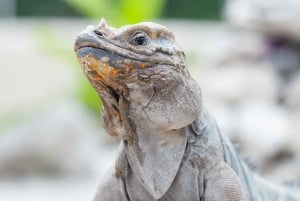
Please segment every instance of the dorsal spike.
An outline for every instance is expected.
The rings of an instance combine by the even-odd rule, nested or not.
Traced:
[[[101,19],[98,26],[100,27],[98,28],[102,28],[107,26],[107,23],[105,19],[103,18],[101,18]]]

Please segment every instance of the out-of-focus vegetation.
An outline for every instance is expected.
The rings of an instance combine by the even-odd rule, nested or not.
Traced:
[[[88,82],[86,78],[85,78],[77,61],[76,62],[75,54],[73,51],[72,44],[67,43],[61,38],[50,28],[46,26],[41,25],[36,27],[36,35],[37,43],[42,51],[46,53],[64,60],[70,63],[74,67],[73,69],[77,74],[78,83],[77,83],[77,90],[74,95],[79,99],[92,110],[98,113],[101,107],[101,103],[95,91]]]
[[[114,26],[119,26],[124,24],[135,23],[144,20],[151,20],[157,18],[161,13],[164,7],[165,0],[153,0],[149,1],[131,0],[88,0],[84,1],[78,0],[63,0],[66,2],[77,11],[83,15],[88,17],[92,19],[99,19],[100,17],[104,17],[108,19]]]
[[[79,14],[66,3],[64,1],[58,0],[42,0],[44,1],[38,0],[16,0],[16,11],[15,11],[17,16],[26,17],[32,17],[41,16],[45,17],[52,16],[75,16]],[[87,1],[83,0],[82,2],[86,2]]]
[[[149,19],[150,20],[160,15],[166,18],[178,18],[201,19],[220,19],[222,7],[225,1],[223,0],[161,0],[142,1],[134,0],[60,0],[16,0],[16,15],[19,16],[85,16],[96,19],[100,17],[104,16],[113,23],[118,22],[112,25],[120,25],[126,23],[134,23],[138,20],[142,19],[145,20]]]
[[[221,13],[222,7],[225,1],[223,0],[183,0],[185,1],[179,0],[168,0],[165,7],[163,14],[163,17],[170,18],[181,18],[198,19],[202,19],[219,20],[221,17]]]

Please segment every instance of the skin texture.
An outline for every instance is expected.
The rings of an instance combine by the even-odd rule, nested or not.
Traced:
[[[186,66],[184,54],[177,44],[172,33],[163,26],[154,23],[146,22],[123,27],[116,29],[108,26],[103,19],[98,26],[89,26],[76,38],[75,45],[76,54],[86,76],[99,95],[103,103],[102,116],[103,124],[108,134],[120,140],[120,150],[115,165],[102,181],[93,201],[137,201],[141,200],[148,201],[158,200],[163,201],[217,201],[221,200],[228,201],[264,200],[268,194],[264,192],[272,188],[257,179],[239,158],[228,139],[220,134],[219,130],[214,120],[202,106],[202,98],[199,86],[190,76]],[[281,199],[291,201],[294,199]],[[299,200],[296,196],[294,200]]]

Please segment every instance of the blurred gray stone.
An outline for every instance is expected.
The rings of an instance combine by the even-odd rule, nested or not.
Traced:
[[[289,124],[290,124],[287,140],[289,142],[287,145],[292,151],[296,155],[300,158],[300,148],[299,144],[300,140],[300,114],[299,107],[297,111],[292,111],[295,113],[291,113],[289,120]],[[300,175],[300,170],[299,173]]]
[[[259,0],[227,0],[226,5],[224,10],[224,14],[227,20],[233,24],[242,27],[257,30],[264,33],[268,35],[277,36],[288,38],[293,40],[300,41],[300,0],[284,0],[286,1],[278,0],[267,1]]]
[[[236,129],[238,130],[235,132],[240,134],[238,137],[244,152],[256,159],[262,166],[266,165],[269,159],[282,150],[287,143],[289,126],[288,115],[289,115],[285,109],[281,108],[275,104],[273,104],[266,102],[249,102],[242,105],[238,108],[239,111],[235,122],[238,122]]]
[[[296,111],[300,112],[300,73],[298,73],[295,77],[288,85],[285,90],[284,95],[285,93],[285,99],[287,106],[290,110],[295,112]],[[300,118],[299,121],[300,123]]]
[[[89,179],[52,179],[41,179],[31,178],[24,180],[14,180],[0,181],[0,195],[1,201],[64,201],[87,201],[92,200],[99,182],[99,178]]]
[[[227,20],[232,24],[239,27],[253,31],[255,31],[265,37],[257,51],[261,56],[261,58],[270,62],[271,66],[278,75],[281,82],[279,87],[277,101],[278,103],[287,104],[293,107],[297,107],[298,96],[296,91],[299,91],[294,84],[295,75],[300,74],[300,1],[296,0],[289,0],[285,1],[277,0],[271,1],[249,0],[227,0],[224,10],[224,14]]]
[[[114,160],[114,153],[112,143],[106,139],[100,123],[100,117],[96,120],[83,106],[73,101],[61,101],[31,115],[21,123],[9,129],[0,135],[0,178],[15,177],[27,177],[31,176],[46,177],[74,177],[97,176]]]
[[[272,181],[272,180],[278,182],[283,182],[282,180],[283,174],[286,180],[286,182],[298,182],[300,177],[300,170],[299,172],[300,166],[300,159],[299,155],[296,155],[296,156],[288,158],[282,159],[282,160],[271,163],[268,164],[268,167],[266,167],[264,172],[264,176]]]
[[[235,104],[239,104],[245,101],[255,100],[260,101],[266,101],[273,102],[278,95],[279,80],[275,73],[268,67],[268,63],[246,63],[236,62],[238,63],[233,63],[217,68],[211,69],[205,73],[201,74],[198,79],[203,91],[205,94],[204,98],[209,100],[207,102],[215,101],[222,102],[229,105]]]
[[[294,42],[287,39],[281,38],[275,38],[270,37],[266,38],[265,46],[265,50],[264,57],[269,60],[272,64],[273,68],[277,71],[279,75],[282,80],[282,90],[285,90],[286,85],[300,72],[300,44]]]

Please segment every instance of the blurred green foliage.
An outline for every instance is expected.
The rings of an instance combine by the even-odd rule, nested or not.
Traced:
[[[172,0],[168,0],[165,7],[163,14],[164,17],[171,18],[178,18],[199,19],[204,19],[217,20],[221,19],[222,8],[225,1],[226,0]]]
[[[74,9],[83,15],[92,19],[98,19],[104,17],[114,26],[119,26],[121,25],[135,23],[141,21],[148,20],[152,20],[158,17],[162,13],[166,0],[153,0],[149,1],[133,0],[84,0],[86,1],[78,0],[63,0],[66,2]]]
[[[17,16],[30,16],[28,17],[35,16],[41,16],[45,17],[52,16],[74,16],[78,15],[76,11],[73,9],[66,3],[60,0],[42,0],[44,1],[38,0],[16,0],[16,12]]]
[[[45,53],[58,58],[66,61],[71,64],[74,68],[72,69],[77,75],[78,82],[73,84],[78,88],[75,92],[75,96],[84,103],[94,112],[99,113],[101,106],[101,102],[99,99],[97,94],[83,74],[83,73],[79,64],[77,61],[76,56],[73,50],[73,41],[66,41],[58,35],[47,25],[40,24],[35,28],[36,37],[35,35],[36,41],[40,49]]]
[[[16,0],[16,10],[17,16],[77,16],[79,15],[88,17],[94,19],[99,19],[100,17],[104,17],[115,26],[117,26],[128,23],[134,23],[138,20],[150,20],[160,15],[166,18],[174,18],[205,19],[211,19],[215,20],[221,18],[222,8],[225,0],[153,0],[149,1],[127,0],[42,0]]]

